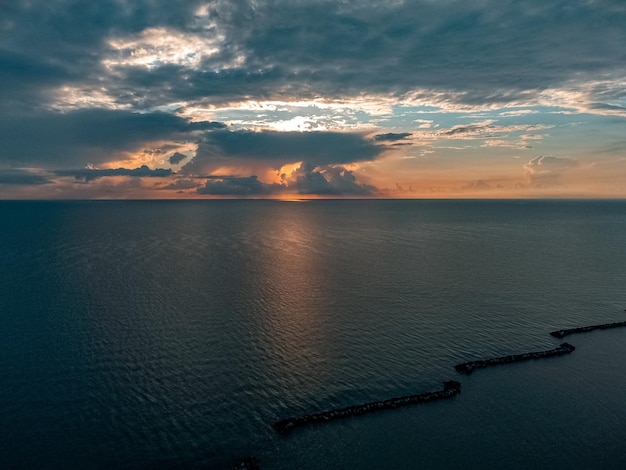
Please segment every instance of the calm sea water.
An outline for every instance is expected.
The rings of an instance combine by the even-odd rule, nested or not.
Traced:
[[[626,468],[626,328],[567,337],[578,349],[569,356],[480,370],[470,377],[458,376],[452,366],[466,360],[552,348],[560,343],[546,334],[555,329],[626,320],[626,201],[318,201],[299,203],[268,201],[0,202],[0,468],[225,468],[245,456],[255,455],[264,469],[435,468]],[[270,424],[285,417],[438,389],[449,378],[462,381],[462,394],[453,399],[301,428],[287,436],[276,435]]]

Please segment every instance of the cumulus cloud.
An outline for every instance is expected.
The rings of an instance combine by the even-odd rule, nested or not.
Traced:
[[[376,195],[377,191],[375,187],[365,184],[360,184],[357,182],[353,172],[342,166],[315,167],[311,162],[303,162],[298,169],[293,172],[289,177],[284,180],[286,188],[289,192],[300,194],[310,194],[332,196],[369,196]]]
[[[339,166],[327,167],[323,172],[324,176],[332,189],[332,192],[337,195],[364,196],[373,196],[379,192],[374,186],[366,184],[359,184],[356,179],[352,171]]]
[[[374,186],[358,183],[352,171],[340,166],[322,167],[315,167],[311,162],[304,162],[288,177],[284,175],[281,183],[263,183],[255,175],[247,177],[221,176],[213,176],[207,179],[205,185],[196,189],[199,194],[246,197],[259,196],[274,196],[284,194],[315,195],[324,196],[351,196],[356,197],[373,196],[379,193]],[[171,185],[171,189],[181,189]]]
[[[312,194],[329,195],[333,193],[333,188],[329,182],[319,171],[315,171],[313,165],[308,162],[304,162],[291,176],[288,182],[289,187],[299,194]]]

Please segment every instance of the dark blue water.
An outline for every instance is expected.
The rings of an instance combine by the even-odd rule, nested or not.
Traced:
[[[626,329],[595,332],[568,338],[578,349],[570,356],[482,370],[469,377],[458,377],[452,366],[466,360],[552,348],[560,343],[546,334],[555,329],[626,320],[626,201],[314,201],[303,203],[268,201],[95,201],[91,202],[0,202],[0,468],[225,468],[246,455],[257,456],[263,469],[410,468],[624,468],[626,464]],[[302,428],[287,436],[276,435],[270,424],[284,417],[437,389],[448,379],[460,379],[463,390],[455,399]]]

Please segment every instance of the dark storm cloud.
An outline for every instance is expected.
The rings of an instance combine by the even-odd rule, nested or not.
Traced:
[[[204,186],[197,189],[198,194],[226,196],[255,196],[268,195],[273,193],[277,193],[285,187],[281,185],[272,185],[263,183],[254,175],[249,177],[227,178],[215,180],[215,179],[208,180]]]
[[[269,2],[252,6],[245,2],[235,2],[223,18],[228,45],[246,54],[245,71],[261,74],[257,77],[234,74],[229,77],[235,90],[246,86],[246,78],[258,83],[261,96],[268,91],[266,78],[270,81],[275,93],[288,92],[294,83],[302,93],[319,93],[334,96],[364,92],[405,93],[420,87],[443,89],[458,92],[457,100],[473,103],[504,103],[527,97],[536,91],[559,85],[579,74],[593,75],[623,71],[625,57],[622,45],[626,42],[626,10],[622,1],[535,1],[518,2],[490,0],[479,2],[439,1],[398,1],[384,6],[379,2]],[[196,75],[198,88],[205,82],[207,91],[214,75]]]
[[[18,106],[31,108],[36,106],[43,98],[41,94],[51,86],[57,86],[71,79],[71,75],[57,64],[45,63],[43,58],[12,52],[0,49],[0,96],[0,110],[6,110],[11,106]],[[20,109],[13,109],[14,113]]]
[[[410,133],[387,133],[383,134],[378,134],[373,137],[373,140],[378,142],[385,141],[393,141],[402,140],[413,135]]]
[[[168,162],[175,165],[178,164],[187,157],[184,155],[178,152],[177,152],[170,156]]]
[[[174,182],[160,188],[158,189],[169,190],[185,190],[198,188],[201,186],[201,182],[196,179],[192,179],[178,178]]]
[[[301,166],[291,177],[289,186],[296,192],[300,194],[308,194],[329,195],[334,193],[333,188],[329,182],[319,171],[315,171],[313,165],[305,161]]]
[[[46,184],[51,182],[47,176],[39,173],[21,169],[11,169],[9,170],[0,170],[0,185],[39,185]]]
[[[118,176],[143,177],[167,177],[173,174],[170,169],[150,169],[147,165],[142,165],[141,167],[133,169],[122,168],[112,169],[89,169],[89,168],[74,170],[59,170],[54,173],[58,176],[69,176],[73,177],[78,181],[89,182],[100,178]]]
[[[107,74],[100,62],[104,54],[109,48],[106,42],[109,37],[137,32],[154,25],[163,25],[175,28],[188,28],[200,1],[140,0],[100,0],[96,2],[84,2],[72,0],[35,0],[31,1],[0,1],[0,35],[3,39],[0,48],[0,69],[3,78],[0,96],[15,96],[30,91],[28,95],[22,97],[23,102],[34,105],[29,98],[34,94],[43,94],[61,82],[68,84],[94,83],[100,86],[109,86]]]
[[[197,193],[218,196],[237,196],[241,197],[260,196],[267,196],[285,194],[315,195],[324,196],[372,196],[377,194],[378,190],[373,186],[357,183],[351,171],[340,166],[334,167],[317,168],[309,162],[305,162],[288,178],[281,183],[266,184],[258,180],[257,176],[243,177],[237,177],[227,176],[223,177],[215,176],[207,180],[204,186],[197,189]],[[172,185],[170,189],[179,189],[178,185]],[[184,188],[193,187],[183,183]]]
[[[27,98],[60,83],[104,87],[117,100],[142,108],[168,101],[208,99],[214,103],[247,98],[341,96],[376,92],[402,94],[424,87],[450,91],[452,99],[474,104],[505,103],[533,96],[539,90],[561,85],[571,79],[623,77],[626,60],[626,7],[622,0],[530,0],[522,2],[491,0],[477,2],[416,0],[400,2],[281,1],[263,2],[219,0],[209,3],[206,17],[195,15],[202,2],[156,0],[79,2],[67,0],[32,1],[28,2],[0,2],[0,32],[4,38],[0,57],[4,59],[2,96]],[[219,51],[205,58],[196,70],[180,64],[159,64],[150,68],[121,66],[109,71],[100,62],[114,53],[107,40],[132,36],[156,27],[219,39]]]
[[[30,166],[34,163],[45,166],[53,163],[58,167],[68,167],[85,166],[89,163],[97,164],[110,158],[112,153],[123,150],[133,150],[145,142],[158,139],[185,137],[191,137],[199,132],[224,127],[222,123],[208,122],[191,122],[168,113],[138,113],[98,109],[86,109],[64,113],[44,112],[11,115],[1,114],[0,121],[0,160],[16,163],[26,163]]]
[[[384,147],[372,144],[362,134],[330,132],[287,132],[265,131],[260,132],[244,131],[218,131],[206,133],[206,138],[199,146],[196,157],[181,170],[185,173],[199,174],[204,172],[205,166],[231,159],[240,159],[254,161],[263,161],[277,169],[284,164],[301,161],[308,161],[316,165],[342,164],[375,159],[384,151]]]

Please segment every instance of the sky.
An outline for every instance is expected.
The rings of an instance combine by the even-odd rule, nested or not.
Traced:
[[[234,198],[335,198],[340,197],[437,198],[626,197],[626,3],[622,0],[385,0],[203,0],[0,0],[0,199]]]

